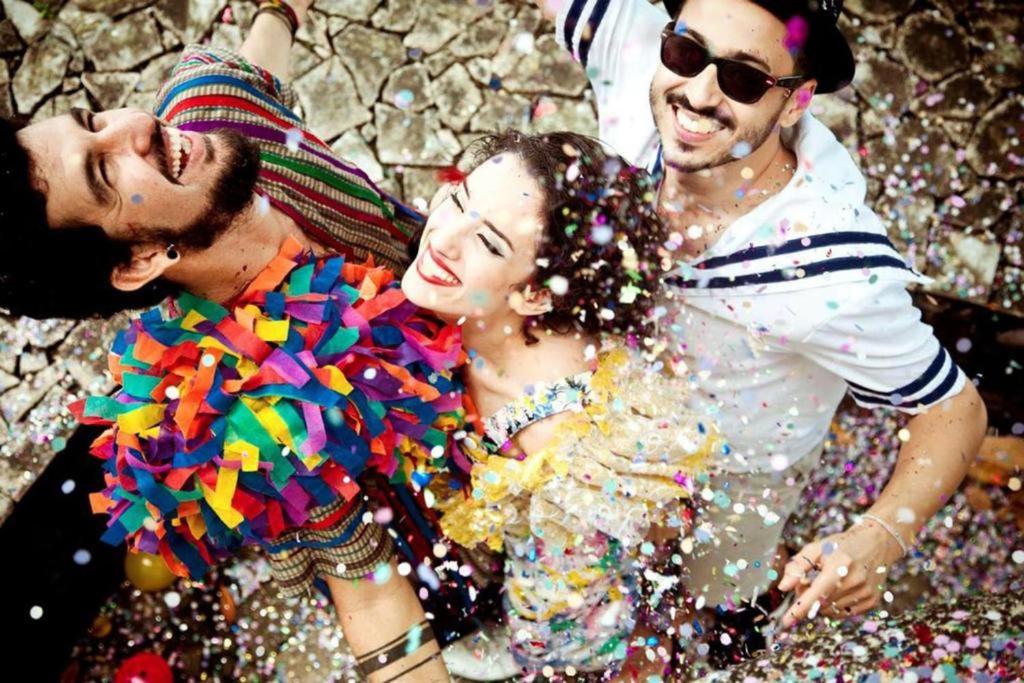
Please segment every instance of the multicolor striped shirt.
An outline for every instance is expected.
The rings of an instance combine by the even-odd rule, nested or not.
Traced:
[[[329,248],[361,260],[372,256],[377,264],[402,272],[406,264],[406,244],[423,219],[378,188],[361,169],[339,158],[327,144],[306,128],[300,117],[293,110],[297,98],[293,90],[266,70],[225,49],[190,44],[157,95],[155,114],[171,126],[204,134],[220,128],[233,128],[258,143],[262,162],[256,190],[273,206],[293,219],[307,234]]]

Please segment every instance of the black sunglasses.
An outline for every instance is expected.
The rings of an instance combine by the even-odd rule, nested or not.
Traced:
[[[717,81],[722,93],[731,99],[744,104],[756,103],[773,87],[793,89],[808,79],[804,76],[797,75],[778,78],[740,61],[712,56],[706,47],[690,36],[675,32],[676,21],[671,21],[662,32],[661,59],[664,66],[678,75],[689,78],[695,77],[713,63],[717,68]]]

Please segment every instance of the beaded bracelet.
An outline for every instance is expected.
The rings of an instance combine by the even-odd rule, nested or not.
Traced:
[[[869,520],[875,522],[891,535],[897,542],[902,551],[902,556],[906,556],[909,551],[909,546],[900,534],[888,523],[875,515],[868,513],[861,514],[861,524],[865,520]]]

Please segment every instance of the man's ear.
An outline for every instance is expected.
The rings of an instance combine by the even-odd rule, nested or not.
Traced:
[[[790,96],[784,112],[779,121],[779,125],[784,128],[794,126],[810,105],[813,96],[817,86],[817,81],[814,79],[810,79],[798,87]]]
[[[514,312],[525,317],[531,317],[541,315],[552,310],[551,292],[547,289],[533,290],[529,284],[521,290],[513,291],[509,298],[509,303]]]
[[[163,275],[165,271],[180,260],[177,256],[173,258],[168,255],[168,246],[159,244],[141,244],[132,247],[132,256],[129,262],[116,266],[111,274],[110,282],[113,287],[121,291],[136,291]]]

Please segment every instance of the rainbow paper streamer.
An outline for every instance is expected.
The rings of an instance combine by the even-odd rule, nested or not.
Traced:
[[[393,274],[380,266],[347,264],[342,257],[315,259],[290,240],[266,269],[227,307],[183,293],[167,318],[157,309],[149,310],[115,338],[109,365],[121,388],[114,396],[93,396],[71,407],[82,422],[109,427],[93,445],[92,453],[104,460],[106,489],[93,495],[93,509],[111,516],[103,539],[111,545],[127,541],[135,550],[161,553],[175,573],[200,578],[214,561],[247,544],[264,545],[307,524],[313,508],[358,496],[360,474],[374,470],[398,485],[445,470],[452,457],[464,461],[452,436],[465,425],[462,390],[451,374],[463,361],[458,330],[424,315],[404,297]]]

